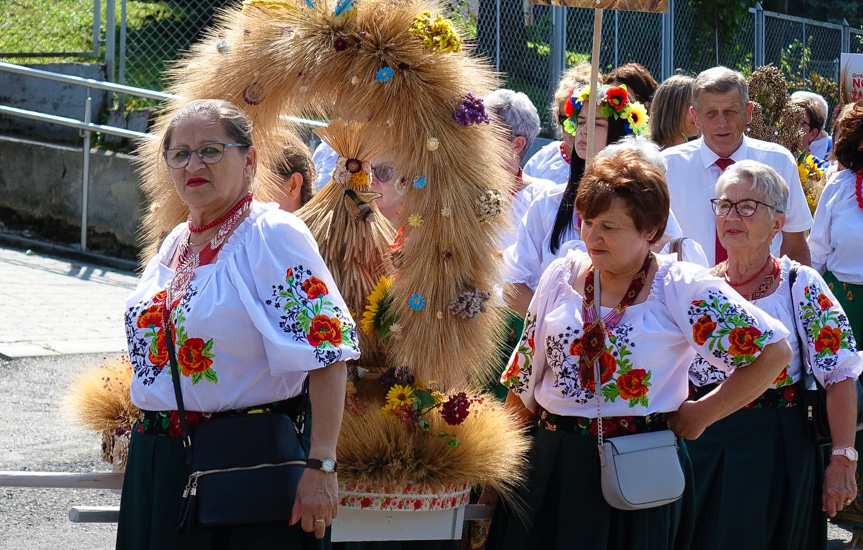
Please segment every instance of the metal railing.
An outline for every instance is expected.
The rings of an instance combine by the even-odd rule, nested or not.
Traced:
[[[173,97],[169,94],[92,79],[55,73],[3,62],[0,62],[0,71],[76,85],[85,87],[86,91],[83,120],[79,120],[1,105],[0,113],[13,116],[75,128],[82,131],[83,143],[81,226],[80,246],[82,251],[87,251],[88,200],[90,173],[90,140],[92,132],[96,132],[128,138],[152,138],[152,135],[116,127],[92,123],[92,110],[91,89],[98,89],[164,101]]]

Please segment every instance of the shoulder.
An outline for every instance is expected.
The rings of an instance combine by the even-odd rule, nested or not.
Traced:
[[[801,284],[806,287],[814,285],[821,286],[826,284],[821,275],[813,268],[802,264],[785,256],[780,259],[783,272],[789,273],[789,278],[792,270],[796,272],[796,280],[794,284],[794,288],[798,288]]]
[[[559,185],[550,180],[541,178],[531,178],[531,183],[515,195],[520,199],[524,201],[528,204],[532,203],[539,196],[557,186]]]
[[[692,159],[699,152],[701,140],[699,139],[668,148],[662,151],[663,156],[670,162],[668,163],[686,161]]]
[[[559,155],[561,141],[553,141],[545,145],[530,157],[526,164],[529,165],[533,165],[541,162],[556,154]]]
[[[789,162],[796,167],[796,162],[793,156],[788,149],[781,145],[748,137],[745,137],[747,148],[747,158],[749,159],[762,161],[762,159],[766,159],[773,160],[782,159]]]
[[[274,249],[294,249],[298,244],[306,243],[317,251],[317,243],[305,223],[293,214],[280,209],[276,203],[264,203],[254,202],[252,210],[250,225],[244,236],[247,245],[257,246]]]

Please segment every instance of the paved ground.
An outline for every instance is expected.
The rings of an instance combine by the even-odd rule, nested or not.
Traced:
[[[45,355],[111,352],[124,350],[125,346],[123,323],[124,301],[135,286],[137,278],[132,274],[90,265],[75,263],[7,248],[0,248],[0,354],[9,358]]]
[[[99,439],[97,435],[74,426],[59,407],[70,378],[82,370],[99,363],[103,355],[112,355],[125,349],[123,325],[124,301],[136,284],[136,277],[131,273],[0,247],[0,470],[81,472],[110,470],[99,458]],[[112,524],[73,524],[67,520],[69,508],[79,505],[118,505],[119,497],[109,491],[60,489],[21,489],[0,487],[0,550],[36,549],[51,550],[112,548],[116,526]],[[841,550],[851,537],[850,531],[830,525],[828,550]]]

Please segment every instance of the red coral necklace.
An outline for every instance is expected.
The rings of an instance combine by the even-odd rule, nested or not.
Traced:
[[[252,200],[252,193],[248,193],[248,194],[224,214],[214,221],[204,225],[196,227],[192,224],[191,219],[188,223],[189,229],[192,233],[200,233],[216,226],[222,223],[234,214],[238,210],[245,207],[245,205]]]
[[[565,153],[565,142],[561,142],[560,147],[560,153],[563,159],[567,164],[571,164],[571,161],[570,156]]]
[[[859,208],[863,209],[863,191],[861,191],[861,184],[863,184],[863,167],[856,172],[856,189],[855,191],[857,203]]]
[[[763,272],[764,268],[772,262],[773,268],[762,280],[754,291],[749,295],[742,295],[746,300],[751,301],[758,299],[766,295],[769,290],[773,285],[775,281],[780,275],[781,267],[779,261],[771,255],[769,255],[766,263],[754,276],[746,281],[739,283],[732,283],[727,276],[727,260],[719,265],[723,266],[723,277],[727,283],[733,287],[741,287],[752,282]]]
[[[189,286],[195,270],[198,266],[210,264],[224,244],[227,237],[250,205],[252,195],[249,194],[238,202],[228,213],[215,235],[200,252],[193,252],[191,242],[191,225],[182,238],[176,270],[166,293],[165,308],[163,314],[166,322],[170,313],[180,302]]]

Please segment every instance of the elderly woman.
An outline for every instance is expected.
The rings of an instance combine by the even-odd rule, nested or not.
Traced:
[[[861,188],[863,176],[863,101],[846,108],[839,120],[833,152],[840,169],[824,188],[816,210],[814,226],[808,239],[814,268],[823,274],[824,279],[846,313],[858,350],[863,346],[863,242],[859,239],[863,231],[863,201]],[[863,528],[863,499],[857,498],[852,505],[838,515],[838,520],[859,529]],[[854,448],[863,453],[863,437],[858,437]],[[863,468],[858,463],[858,472],[863,480]],[[863,481],[858,489],[863,491]]]
[[[675,75],[662,82],[656,90],[650,107],[649,132],[650,138],[662,149],[685,143],[698,137],[700,133],[690,109],[692,102],[692,86],[694,78],[683,75]]]
[[[615,510],[605,501],[600,487],[597,442],[597,396],[601,396],[604,437],[672,428],[678,437],[695,438],[710,424],[728,415],[756,397],[776,376],[790,357],[785,327],[737,295],[727,284],[696,265],[651,253],[649,245],[662,235],[669,212],[669,197],[663,174],[632,151],[624,151],[612,158],[597,158],[586,170],[576,200],[587,252],[573,251],[546,269],[529,308],[521,341],[502,380],[510,387],[508,406],[530,420],[536,431],[523,496],[527,519],[499,512],[492,525],[495,548],[591,549],[636,548],[656,550],[689,547],[694,497],[686,445],[679,439],[679,459],[688,480],[683,498],[664,506],[632,511]],[[733,371],[726,382],[699,403],[688,403],[688,368],[698,351],[707,357],[713,366]],[[589,320],[592,325],[594,300],[602,307],[601,339],[583,337]],[[717,324],[702,340],[694,327],[707,316]],[[596,382],[588,355],[597,358],[602,374]]]
[[[789,193],[788,186],[771,167],[747,159],[730,166],[716,182],[716,199],[712,199],[719,239],[728,251],[728,259],[711,270],[756,306],[781,321],[793,334],[787,338],[794,354],[765,392],[741,410],[709,427],[700,438],[688,443],[696,479],[697,519],[693,549],[818,549],[826,545],[826,519],[822,510],[833,516],[856,496],[854,472],[858,456],[853,447],[856,412],[856,394],[853,382],[863,369],[844,312],[820,275],[814,270],[784,257],[779,260],[770,254],[771,241],[783,228]],[[829,423],[833,440],[833,453],[825,473],[820,448],[807,439],[804,414],[800,406],[802,369],[811,369],[819,383],[826,388]],[[729,377],[729,370],[708,360],[713,350],[696,358],[690,370],[697,405]],[[709,342],[708,331],[716,328],[714,319],[700,318],[692,328],[695,339]],[[789,278],[792,270],[797,272],[793,285]],[[799,349],[797,332],[804,347]]]
[[[552,188],[557,184],[549,180],[537,178],[523,173],[521,166],[540,129],[540,121],[536,108],[526,94],[506,89],[497,89],[483,98],[486,109],[494,118],[495,123],[501,125],[509,135],[511,154],[506,160],[506,166],[514,179],[512,190],[513,194],[509,207],[509,216],[514,228],[522,218],[528,207],[539,194]],[[509,246],[515,241],[515,229],[502,238],[502,248]]]
[[[336,444],[341,423],[346,377],[345,361],[359,356],[355,326],[306,226],[276,205],[256,202],[252,196],[256,159],[249,119],[235,106],[219,100],[193,100],[178,110],[165,131],[161,152],[179,198],[188,209],[188,220],[175,228],[146,267],[136,290],[127,302],[126,328],[133,371],[131,400],[143,411],[132,435],[122,497],[117,537],[117,548],[306,548],[315,542],[308,532],[321,539],[337,512]],[[177,406],[167,346],[175,346],[187,424],[193,427],[216,417],[265,411],[287,414],[301,422],[306,378],[315,419],[312,430],[309,463],[300,480],[291,520],[177,534],[177,524],[188,474],[183,445],[179,435]],[[170,327],[175,338],[166,338],[165,327]]]

